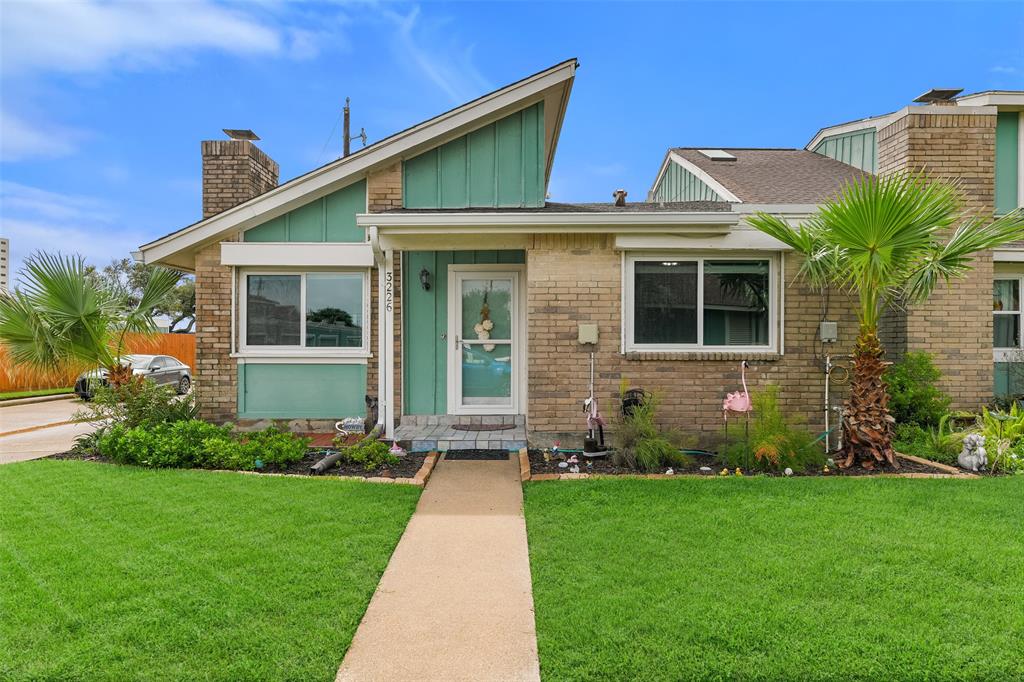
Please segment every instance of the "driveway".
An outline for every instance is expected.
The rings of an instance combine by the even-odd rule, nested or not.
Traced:
[[[0,405],[0,464],[39,458],[70,449],[76,437],[92,430],[89,424],[68,423],[81,406],[79,401],[66,399],[9,406]]]

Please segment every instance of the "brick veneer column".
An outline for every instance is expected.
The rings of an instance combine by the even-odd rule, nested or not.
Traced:
[[[367,205],[370,213],[377,213],[402,207],[402,162],[395,162],[390,166],[369,173],[367,177]],[[402,414],[401,385],[402,334],[401,329],[401,251],[393,253],[393,292],[392,297],[394,316],[394,346],[391,350],[394,354],[394,398],[393,413],[397,424]],[[378,271],[375,267],[371,273],[372,282],[371,293],[372,324],[371,331],[371,347],[373,355],[368,364],[367,370],[367,394],[376,396],[378,392],[378,380],[381,359],[378,352],[378,320],[379,310]]]
[[[194,375],[196,396],[204,419],[217,422],[233,420],[237,415],[237,364],[231,357],[231,268],[220,265],[220,243],[214,243],[203,248],[196,256],[195,278],[196,282],[196,365]],[[279,165],[250,141],[236,140],[216,140],[201,142],[203,178],[203,217],[208,218],[278,186]]]
[[[886,316],[883,340],[893,343],[897,355],[907,350],[919,350],[931,353],[944,376],[941,387],[954,398],[954,408],[974,409],[991,398],[993,390],[992,317],[988,303],[992,288],[993,270],[991,252],[978,255],[973,270],[964,278],[953,282],[951,286],[940,285],[926,304],[903,311],[890,311]],[[936,178],[957,179],[962,185],[966,207],[972,214],[991,217],[994,211],[995,114],[958,113],[954,107],[944,107],[939,112],[930,107],[930,113],[911,111],[878,132],[879,174],[921,170]]]

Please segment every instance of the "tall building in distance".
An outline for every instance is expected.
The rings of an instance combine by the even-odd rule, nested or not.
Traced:
[[[9,270],[10,264],[9,241],[7,238],[0,238],[0,291],[6,292],[9,291]]]

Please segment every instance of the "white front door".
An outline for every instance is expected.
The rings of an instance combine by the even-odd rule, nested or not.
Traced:
[[[455,414],[516,414],[519,403],[521,364],[520,315],[520,271],[500,266],[482,266],[452,265],[449,270],[448,371],[448,412]]]

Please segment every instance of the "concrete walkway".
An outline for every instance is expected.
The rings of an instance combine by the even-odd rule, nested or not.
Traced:
[[[76,400],[60,400],[16,405],[0,405],[0,464],[39,458],[70,449],[77,437],[92,430],[90,424],[68,423],[76,412],[81,409],[82,403]]]
[[[416,510],[380,582],[339,671],[337,681],[540,680],[529,563],[518,462],[511,456],[508,461],[441,461],[433,472]]]

